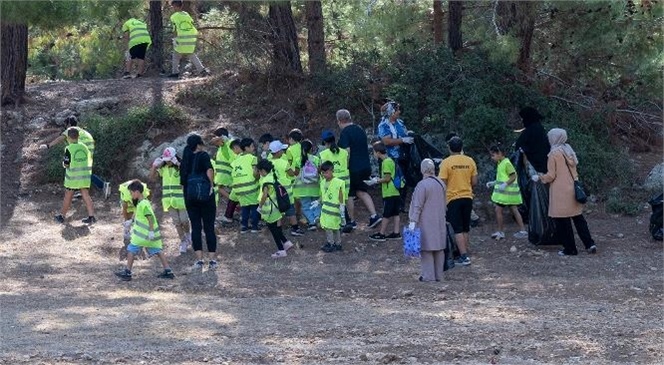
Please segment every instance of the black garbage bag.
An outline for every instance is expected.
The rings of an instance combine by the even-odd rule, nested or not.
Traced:
[[[558,244],[555,238],[555,224],[552,218],[548,217],[549,196],[548,187],[540,182],[534,182],[530,182],[531,193],[528,232],[528,238],[531,243],[537,245],[554,245]]]
[[[455,259],[460,256],[456,242],[455,237],[455,233],[450,223],[448,221],[446,224],[447,229],[446,240],[446,248],[444,249],[445,255],[445,259],[444,266],[443,270],[446,271],[455,267]]]
[[[426,158],[430,158],[434,161],[436,168],[436,174],[438,173],[439,165],[444,157],[443,153],[419,135],[415,134],[410,134],[414,139],[414,143],[405,148],[404,151],[409,160],[409,166],[408,171],[406,174],[406,186],[415,187],[422,178],[420,167],[421,161]]]
[[[517,183],[520,189],[523,203],[518,206],[518,210],[522,217],[524,224],[529,224],[529,216],[531,196],[530,178],[529,178],[527,170],[523,163],[524,155],[519,149],[511,155],[510,160],[515,168],[517,175]]]
[[[652,213],[651,213],[649,229],[652,236],[654,240],[662,241],[664,237],[663,224],[664,224],[663,220],[664,206],[663,202],[664,194],[660,194],[648,201],[652,208]]]

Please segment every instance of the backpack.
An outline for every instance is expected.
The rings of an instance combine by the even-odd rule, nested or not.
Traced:
[[[395,175],[392,181],[394,185],[397,190],[401,190],[403,185],[402,182],[404,178],[402,171],[400,167],[396,162],[395,164]]]
[[[305,163],[300,172],[300,178],[302,182],[306,184],[313,183],[318,181],[318,170],[316,166],[308,158]]]
[[[211,185],[210,181],[205,173],[194,173],[197,161],[200,153],[195,154],[190,173],[187,178],[187,182],[186,195],[187,200],[191,202],[205,202],[209,201],[210,197]]]
[[[276,202],[272,200],[272,198],[268,196],[274,206],[275,204],[281,213],[285,213],[291,207],[290,198],[287,189],[277,181],[276,174],[275,175],[275,182],[271,184],[274,186],[276,198]]]

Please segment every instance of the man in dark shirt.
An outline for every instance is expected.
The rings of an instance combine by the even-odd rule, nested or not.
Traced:
[[[355,219],[354,210],[354,199],[351,197],[358,197],[364,204],[371,214],[368,227],[373,228],[381,222],[382,218],[376,214],[375,206],[370,195],[367,193],[368,187],[364,180],[371,180],[371,168],[368,149],[368,139],[366,133],[360,126],[356,125],[352,122],[350,112],[344,108],[336,112],[336,116],[338,124],[341,130],[338,146],[342,148],[346,148],[349,152],[349,163],[350,181],[349,198],[347,206],[351,219]]]

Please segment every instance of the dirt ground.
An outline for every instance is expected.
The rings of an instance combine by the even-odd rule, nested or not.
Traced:
[[[51,218],[61,207],[62,189],[58,185],[34,186],[28,176],[36,160],[34,141],[43,131],[28,128],[12,129],[3,125],[3,145],[10,141],[21,149],[5,147],[2,160],[2,215],[0,241],[0,364],[196,364],[201,363],[232,364],[365,364],[501,364],[572,364],[661,363],[664,352],[662,305],[663,243],[651,241],[647,231],[649,208],[634,217],[617,217],[606,214],[602,206],[588,205],[587,219],[599,249],[598,254],[558,258],[554,245],[540,248],[511,237],[517,226],[508,225],[508,239],[497,243],[487,237],[494,229],[491,217],[471,233],[472,266],[449,270],[441,283],[418,283],[419,262],[402,256],[401,242],[374,243],[367,239],[366,215],[361,215],[359,229],[343,238],[345,251],[326,255],[318,250],[324,239],[323,232],[311,232],[293,240],[305,246],[281,260],[269,258],[275,248],[267,230],[257,234],[239,235],[238,226],[219,227],[218,270],[191,271],[193,252],[178,256],[176,235],[169,218],[161,217],[168,257],[177,276],[174,280],[158,279],[158,260],[136,261],[133,282],[120,282],[112,273],[123,266],[118,259],[122,230],[117,191],[105,202],[96,191],[93,196],[99,222],[89,227],[79,222],[86,215],[82,201],[75,201],[67,225],[58,225]],[[37,113],[47,106],[38,101],[28,113]],[[33,92],[41,95],[55,86],[47,85]]]

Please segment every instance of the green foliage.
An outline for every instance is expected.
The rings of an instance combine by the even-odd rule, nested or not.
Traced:
[[[615,188],[610,190],[605,200],[605,205],[607,213],[624,215],[635,216],[641,212],[645,201],[647,201],[647,194],[637,191],[620,188]]]
[[[176,102],[193,106],[205,107],[222,106],[224,101],[225,92],[218,83],[204,83],[206,84],[191,86],[183,89],[178,92],[176,96]]]

